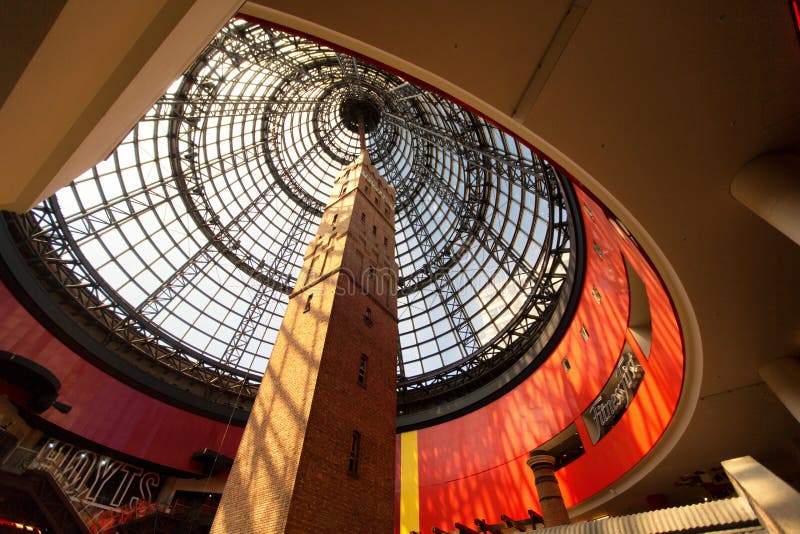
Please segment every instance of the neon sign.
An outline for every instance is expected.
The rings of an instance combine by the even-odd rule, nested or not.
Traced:
[[[141,468],[67,443],[52,439],[37,454],[34,465],[51,473],[66,494],[72,499],[88,505],[106,509],[115,509],[124,505],[132,505],[139,501],[153,501],[157,494],[161,481],[160,473],[145,471]]]

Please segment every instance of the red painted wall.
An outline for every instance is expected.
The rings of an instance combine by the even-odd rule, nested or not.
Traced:
[[[677,404],[683,377],[683,347],[679,326],[669,298],[655,271],[636,245],[616,231],[597,202],[578,189],[579,204],[592,211],[594,220],[583,207],[587,245],[587,267],[582,299],[572,323],[553,355],[522,384],[490,405],[458,419],[418,432],[420,528],[428,532],[433,525],[449,530],[455,521],[470,523],[475,516],[496,522],[501,513],[524,519],[528,508],[538,509],[531,473],[525,463],[527,454],[575,421],[587,452],[576,461],[557,472],[568,507],[604,489],[642,459],[663,433]],[[111,377],[79,357],[48,332],[0,284],[0,349],[18,353],[47,367],[63,383],[59,400],[74,407],[67,415],[50,408],[42,415],[50,422],[114,450],[166,466],[196,472],[199,467],[190,461],[191,452],[208,446],[233,457],[243,430],[232,426],[222,442],[226,425],[158,401]],[[599,393],[614,368],[626,338],[635,351],[646,375],[630,407],[616,426],[593,447],[580,416]],[[652,349],[648,360],[642,355],[627,329],[629,297],[623,254],[646,284],[652,319]],[[567,374],[560,364],[567,356],[573,369]],[[603,297],[598,305],[591,294],[595,286]],[[605,251],[602,258],[593,251],[593,240]],[[591,333],[587,342],[581,336],[581,324]]]
[[[138,458],[185,471],[199,472],[200,466],[190,460],[192,452],[206,447],[234,456],[242,433],[242,428],[230,427],[223,443],[226,425],[175,407],[146,395],[110,376],[92,365],[68,348],[51,334],[32,316],[28,313],[3,284],[0,284],[0,350],[10,351],[30,359],[47,368],[62,382],[59,400],[73,407],[66,415],[51,408],[41,414],[46,420],[96,443]]]
[[[520,519],[527,517],[527,508],[538,509],[532,475],[525,462],[529,451],[546,442],[574,421],[587,451],[583,456],[557,472],[567,507],[594,495],[628,471],[653,447],[667,426],[678,401],[683,377],[683,347],[679,326],[668,295],[650,263],[633,242],[614,228],[599,204],[579,189],[577,193],[584,217],[587,248],[587,267],[581,302],[566,335],[550,358],[519,386],[492,404],[458,419],[418,431],[420,530],[427,533],[433,525],[449,531],[456,520],[469,525],[475,517],[497,523],[501,512]],[[593,402],[612,373],[627,339],[645,371],[643,382],[623,418],[593,447],[580,414]],[[649,359],[644,356],[628,330],[629,292],[623,254],[644,282],[651,308],[652,346]],[[572,369],[565,373],[560,360],[568,359]],[[586,342],[580,332],[583,324],[591,334]],[[597,287],[602,301],[596,303],[591,288]],[[602,258],[593,250],[593,241],[603,250]]]

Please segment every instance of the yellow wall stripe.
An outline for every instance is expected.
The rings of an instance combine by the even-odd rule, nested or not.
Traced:
[[[411,431],[400,434],[401,456],[400,491],[400,534],[408,534],[412,531],[419,531],[419,487],[417,431]]]

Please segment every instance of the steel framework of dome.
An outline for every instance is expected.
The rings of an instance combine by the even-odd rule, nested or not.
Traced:
[[[305,38],[236,19],[227,25],[182,77],[154,105],[110,156],[24,216],[5,214],[6,232],[58,305],[79,320],[111,367],[136,369],[223,407],[237,406],[245,412],[254,397],[308,242],[313,237],[336,171],[357,156],[360,142],[353,114],[364,115],[367,147],[373,163],[397,192],[396,255],[399,267],[398,413],[412,424],[468,408],[533,369],[569,312],[581,254],[569,184],[544,159],[512,137],[458,105],[396,75]]]

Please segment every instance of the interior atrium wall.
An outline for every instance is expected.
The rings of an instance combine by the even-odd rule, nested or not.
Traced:
[[[681,332],[671,301],[660,279],[641,249],[593,198],[576,187],[582,211],[587,245],[586,274],[578,309],[563,339],[547,361],[519,386],[491,404],[455,420],[416,431],[413,437],[405,435],[398,437],[398,496],[399,532],[429,531],[432,525],[447,530],[457,521],[469,525],[475,517],[497,522],[501,513],[517,519],[527,518],[527,509],[539,509],[531,471],[525,463],[530,451],[539,448],[574,423],[585,453],[556,472],[568,508],[596,495],[635,467],[657,443],[672,419],[681,392],[684,370],[684,354]],[[626,400],[627,408],[613,427],[593,445],[584,416],[616,373],[618,360],[630,349],[644,372],[638,390]],[[632,268],[644,284],[651,325],[649,354],[645,354],[630,329],[631,297],[627,268]],[[404,480],[401,474],[415,471],[402,463],[416,461],[418,477]]]
[[[656,444],[669,423],[677,405],[683,380],[683,347],[680,329],[669,296],[649,261],[625,230],[590,196],[577,187],[587,241],[586,272],[580,303],[566,334],[546,362],[515,389],[481,409],[448,422],[398,436],[396,518],[397,531],[429,530],[432,525],[447,529],[456,521],[469,522],[476,516],[496,521],[501,513],[524,518],[528,509],[537,507],[532,474],[525,463],[529,451],[545,444],[574,422],[585,453],[556,472],[568,507],[595,496],[636,466]],[[128,457],[188,473],[202,473],[203,466],[191,459],[193,452],[209,447],[233,458],[243,429],[216,421],[166,403],[128,385],[98,369],[58,339],[21,304],[5,285],[0,290],[0,348],[33,360],[51,371],[62,383],[58,400],[72,407],[67,414],[51,408],[40,414],[42,420],[103,450],[117,451]],[[602,399],[618,370],[618,361],[631,351],[640,365],[641,381],[627,399],[614,425],[594,443],[584,420],[592,405]],[[631,327],[630,267],[644,284],[650,321],[649,352],[645,354]]]

